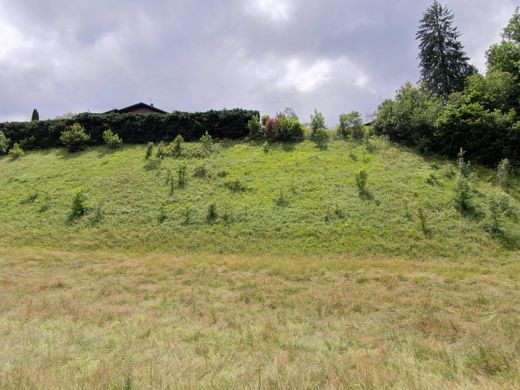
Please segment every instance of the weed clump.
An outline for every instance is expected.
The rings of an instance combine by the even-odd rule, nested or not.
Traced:
[[[177,182],[180,188],[186,186],[187,182],[187,167],[185,163],[180,163],[178,167],[177,176]]]
[[[165,211],[164,207],[161,207],[158,214],[157,219],[158,224],[162,224],[166,221],[167,217],[166,211]]]
[[[218,217],[217,207],[215,203],[211,203],[208,207],[207,213],[206,216],[206,220],[208,223],[212,223],[216,221]]]
[[[370,196],[370,192],[369,192],[367,184],[368,182],[368,174],[365,170],[361,170],[361,171],[357,173],[355,179],[356,183],[360,196],[366,198]]]
[[[289,204],[289,202],[284,192],[280,190],[279,194],[275,200],[275,202],[276,206],[281,207],[287,207]]]
[[[149,160],[153,153],[154,143],[152,142],[148,142],[145,156],[145,160]]]
[[[430,237],[432,234],[432,232],[428,224],[427,218],[424,212],[423,208],[419,208],[418,211],[418,215],[420,223],[420,226],[423,233],[426,237]]]
[[[510,179],[511,165],[508,159],[505,159],[501,160],[497,168],[497,174],[496,172],[497,180],[497,181],[501,188],[506,192],[509,187],[510,183]]]
[[[182,156],[183,150],[184,141],[183,137],[179,133],[175,138],[172,144],[171,149],[171,153],[174,158],[178,158]]]
[[[156,154],[156,157],[159,159],[163,159],[167,156],[166,155],[165,145],[163,141],[161,141],[158,146]]]
[[[236,180],[227,182],[224,184],[226,188],[235,193],[248,191],[247,190],[247,187],[239,180],[238,179]]]
[[[203,165],[199,166],[198,166],[195,168],[193,176],[197,178],[204,178],[208,176],[208,172],[207,168]]]

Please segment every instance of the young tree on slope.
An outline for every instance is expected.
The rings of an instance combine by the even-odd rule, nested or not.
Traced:
[[[460,34],[453,24],[454,15],[452,11],[435,0],[423,15],[416,37],[419,42],[421,75],[421,79],[431,90],[435,94],[445,99],[453,92],[461,91],[464,87],[466,79],[469,75],[476,73],[476,68],[468,63],[469,59],[464,51],[464,47],[458,39]]]

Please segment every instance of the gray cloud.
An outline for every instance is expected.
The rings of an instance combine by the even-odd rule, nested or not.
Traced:
[[[90,1],[70,0],[0,0],[0,120],[26,119],[36,106],[44,119],[68,112],[101,111],[151,99],[165,110],[201,110],[239,107],[260,109],[264,113],[274,113],[288,106],[292,106],[304,121],[315,107],[325,113],[329,124],[334,125],[339,113],[356,109],[369,116],[383,99],[390,96],[406,80],[418,80],[416,30],[418,20],[430,2],[421,0],[239,0],[174,1],[152,0],[145,2],[133,0]],[[456,22],[462,34],[461,38],[473,62],[483,70],[485,66],[484,52],[491,43],[498,41],[500,32],[514,12],[515,0],[451,0],[448,5],[456,12]]]

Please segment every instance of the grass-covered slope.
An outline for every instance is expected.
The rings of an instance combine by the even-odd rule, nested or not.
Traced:
[[[496,186],[493,172],[479,169],[474,177],[476,214],[463,216],[454,206],[454,191],[456,164],[447,161],[427,160],[410,151],[392,146],[382,140],[373,140],[371,148],[352,142],[333,141],[325,151],[308,142],[294,145],[275,146],[266,154],[261,146],[242,143],[221,143],[209,157],[181,159],[165,158],[160,164],[154,159],[145,162],[145,146],[127,146],[113,153],[102,147],[75,154],[59,150],[32,152],[15,161],[5,157],[0,160],[0,245],[43,247],[55,249],[105,249],[207,253],[319,255],[327,254],[361,258],[385,258],[392,257],[484,260],[500,258],[516,258],[520,232],[513,218],[501,216],[502,234],[490,234],[486,228],[490,221],[487,203],[502,191]],[[69,221],[72,199],[80,188],[84,191],[89,212],[77,220]],[[368,172],[368,194],[361,195],[356,184],[356,174],[362,170]],[[508,201],[514,210],[518,208],[518,182],[513,182]],[[187,183],[182,187],[178,185],[178,167],[183,164],[187,167]],[[215,205],[217,218],[208,220],[208,210],[211,204]],[[175,181],[173,191],[168,181]]]
[[[266,155],[261,145],[223,143],[207,158],[144,160],[146,146],[127,146],[115,152],[99,147],[75,155],[59,150],[32,152],[17,160],[0,158],[0,389],[78,389],[257,388],[262,389],[371,388],[428,389],[453,388],[517,389],[520,385],[520,269],[518,246],[519,183],[514,181],[506,196],[498,189],[493,172],[477,168],[472,178],[474,211],[463,215],[454,207],[455,163],[426,159],[377,139],[367,148],[362,144],[335,141],[324,151],[307,142],[295,145],[274,146]],[[70,220],[72,200],[81,188],[86,199],[86,214]],[[360,194],[355,176],[364,169],[368,174],[367,192]],[[178,186],[178,167],[186,164],[186,186]],[[498,201],[498,221],[492,220],[489,208],[491,199]],[[185,145],[192,156],[201,145]],[[207,213],[213,203],[213,219]]]

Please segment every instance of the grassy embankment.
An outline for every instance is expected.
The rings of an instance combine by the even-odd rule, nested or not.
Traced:
[[[446,161],[427,161],[411,152],[376,141],[377,150],[369,153],[362,144],[333,142],[326,151],[307,143],[285,148],[278,146],[265,155],[259,145],[227,144],[209,158],[186,160],[189,180],[184,188],[176,187],[172,196],[166,182],[170,169],[176,179],[179,160],[165,159],[158,167],[143,161],[145,146],[129,146],[113,153],[98,147],[74,156],[59,150],[33,152],[16,161],[0,158],[0,388],[157,388],[172,387],[339,388],[437,388],[456,387],[517,388],[520,384],[520,271],[517,223],[510,217],[500,219],[504,234],[489,234],[488,200],[500,192],[490,171],[478,168],[474,181],[478,213],[463,217],[453,206],[454,164]],[[68,221],[71,201],[78,188],[83,188],[90,211],[77,221]],[[369,195],[360,196],[354,175],[364,168],[368,173]],[[518,208],[518,181],[509,192],[513,208]],[[218,218],[207,221],[209,204],[215,202]],[[206,177],[194,177],[195,167],[206,166]],[[428,234],[423,233],[418,210],[423,209]]]

